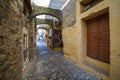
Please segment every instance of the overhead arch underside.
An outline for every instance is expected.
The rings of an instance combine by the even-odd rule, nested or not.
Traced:
[[[49,8],[38,6],[34,5],[33,7],[33,11],[30,16],[30,18],[33,18],[39,15],[45,14],[50,15],[56,17],[61,23],[62,19],[62,12],[60,10]]]
[[[43,24],[49,24],[52,28],[54,26],[53,21],[54,20],[46,19],[37,19],[36,17],[36,25]]]

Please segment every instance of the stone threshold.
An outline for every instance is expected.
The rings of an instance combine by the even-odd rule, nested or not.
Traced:
[[[81,63],[85,64],[84,65],[94,70],[99,73],[104,75],[108,77],[109,76],[109,72],[106,71],[102,69],[97,67],[94,65],[93,65],[86,61],[85,61]]]

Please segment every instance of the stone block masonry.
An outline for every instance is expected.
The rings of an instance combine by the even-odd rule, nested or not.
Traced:
[[[77,42],[77,38],[78,34],[77,33],[76,18],[76,0],[71,0],[68,4],[62,11],[62,17],[63,21],[62,26],[62,32],[63,44],[64,48],[63,46],[64,54],[64,56],[68,58],[73,60],[75,63],[77,61],[77,57],[76,59],[77,55],[77,44],[79,44],[75,42]]]
[[[62,22],[63,20],[62,27],[64,28],[73,26],[76,22],[76,7],[75,3],[76,5],[76,0],[70,0],[70,1],[67,5],[62,11]]]
[[[21,80],[22,74],[22,63],[21,46],[21,42],[20,44],[22,37],[22,27],[24,26],[25,18],[23,14],[22,15],[23,7],[23,3],[21,1],[23,0],[0,0],[0,80]]]
[[[82,4],[80,3],[85,1],[88,2],[91,0],[77,0],[76,4],[70,5],[69,4],[74,0],[70,0],[72,1],[66,6],[62,12],[63,12],[63,27],[62,31],[63,43],[64,49],[63,47],[65,57],[69,58],[70,59],[76,63],[77,65],[93,74],[99,78],[105,80],[120,80],[120,69],[119,71],[120,63],[120,55],[119,57],[120,51],[120,38],[119,36],[120,30],[118,26],[120,26],[119,22],[120,20],[120,0],[98,0],[102,2],[100,2],[92,6],[88,10],[83,12],[85,6]],[[97,60],[88,56],[88,51],[89,53],[88,46],[89,45],[87,45],[90,40],[88,38],[88,28],[87,23],[86,21],[91,19],[96,18],[102,15],[105,15],[107,12],[109,15],[109,24],[110,42],[109,40],[110,46],[110,50],[109,49],[108,52],[110,51],[110,63],[106,63],[99,60]],[[76,6],[76,13],[74,12],[75,8],[69,6]],[[94,51],[91,53],[95,52],[95,48],[92,48],[90,49]],[[107,51],[107,49],[104,48],[104,50],[99,50],[102,51]],[[103,38],[106,35],[102,35]],[[104,42],[105,38],[104,40],[100,40]],[[88,65],[84,64],[86,63],[90,65]],[[98,69],[102,71],[101,72],[99,71],[98,70]],[[95,1],[99,1],[97,0],[92,0]],[[104,56],[106,55],[104,52]],[[96,34],[91,33],[94,35]],[[94,37],[93,35],[92,37]],[[107,76],[106,74],[107,72]],[[74,16],[75,15],[77,16]],[[92,41],[92,38],[91,39]]]

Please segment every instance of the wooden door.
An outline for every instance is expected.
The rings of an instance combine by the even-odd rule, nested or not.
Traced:
[[[109,18],[108,14],[107,14],[100,16],[98,19],[98,56],[99,60],[107,62],[111,61],[109,60],[110,58],[110,37],[109,33],[110,35],[109,30]]]
[[[88,48],[87,46],[88,50],[88,56],[92,57],[93,58],[97,59],[97,44],[98,46],[97,41],[97,19],[92,19],[88,21],[88,29],[87,34],[88,32],[88,39],[87,37],[88,41],[87,39],[88,43]]]
[[[88,27],[87,32],[87,37],[88,35],[87,39],[87,43],[88,41],[87,46],[88,56],[102,61],[107,62],[109,63],[110,59],[110,41],[109,26],[109,18],[108,14],[103,14],[105,15],[102,15],[96,18],[88,20],[87,23],[87,29]]]

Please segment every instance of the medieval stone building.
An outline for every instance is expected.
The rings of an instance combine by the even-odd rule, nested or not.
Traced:
[[[49,2],[48,7],[36,5],[35,1],[39,1],[36,3],[44,3],[44,0],[0,0],[0,80],[120,80],[120,39],[119,35],[120,31],[119,27],[120,25],[119,20],[120,22],[120,0],[49,0],[50,4]],[[43,18],[37,18],[40,14],[40,16],[44,15],[47,17]],[[39,30],[41,29],[41,35]],[[44,26],[44,24],[48,24]]]

